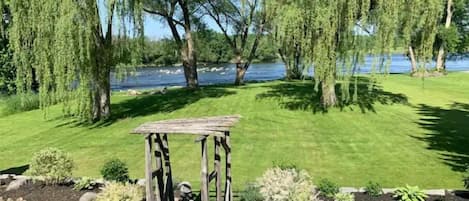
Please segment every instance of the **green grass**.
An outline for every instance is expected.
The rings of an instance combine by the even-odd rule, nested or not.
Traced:
[[[469,163],[469,73],[452,73],[445,77],[422,80],[403,75],[393,75],[380,79],[380,85],[369,95],[367,85],[359,85],[358,102],[326,111],[318,107],[319,96],[314,92],[311,81],[297,82],[275,82],[251,84],[238,88],[229,86],[212,86],[193,92],[175,88],[164,95],[133,97],[115,93],[112,98],[114,118],[101,124],[89,125],[78,125],[69,120],[61,120],[61,107],[50,108],[47,119],[43,118],[43,112],[38,110],[16,114],[0,118],[0,170],[10,169],[17,170],[27,164],[33,153],[45,147],[57,147],[71,153],[76,163],[75,175],[99,177],[99,169],[107,159],[118,157],[127,163],[132,177],[143,177],[144,151],[143,136],[128,134],[132,129],[145,122],[165,119],[233,114],[239,114],[244,117],[232,131],[233,163],[233,182],[236,190],[241,190],[246,182],[253,181],[274,164],[291,164],[309,171],[315,182],[322,178],[329,178],[343,186],[365,186],[368,181],[377,181],[384,187],[394,187],[406,184],[417,185],[423,188],[462,188],[461,176],[465,163]],[[179,180],[188,180],[197,186],[199,176],[200,145],[194,143],[195,136],[170,137],[169,143],[174,176]]]

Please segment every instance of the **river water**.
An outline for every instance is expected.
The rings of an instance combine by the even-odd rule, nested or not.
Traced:
[[[113,77],[111,86],[112,90],[143,89],[176,86],[185,86],[185,80],[182,67],[147,67],[137,69],[133,76],[129,76],[122,80],[118,80]],[[234,82],[235,76],[235,64],[221,64],[208,67],[198,65],[199,84],[204,85],[215,84],[222,83],[230,83]],[[246,80],[255,80],[259,81],[280,79],[285,76],[285,69],[283,63],[263,63],[259,64],[252,64],[246,74]],[[389,69],[390,73],[410,73],[410,62],[405,56],[396,54],[392,56],[392,61]],[[446,64],[448,71],[469,71],[469,58],[464,59],[448,60]],[[373,62],[373,57],[367,57],[364,65],[359,68],[358,73],[369,73],[371,70],[371,65]],[[307,74],[312,75],[311,71],[307,72]]]

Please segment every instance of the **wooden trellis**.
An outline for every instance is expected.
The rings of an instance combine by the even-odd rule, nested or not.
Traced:
[[[209,201],[209,185],[211,181],[215,180],[216,192],[216,201],[232,201],[231,155],[230,132],[230,128],[239,121],[240,115],[224,116],[189,119],[181,119],[160,121],[156,122],[146,123],[133,130],[132,134],[141,134],[145,135],[145,168],[146,190],[146,201],[174,201],[172,176],[168,138],[168,134],[190,134],[199,136],[196,141],[201,143],[201,186],[200,193],[201,201]],[[214,169],[210,174],[208,171],[207,137],[213,137],[214,141]],[[224,196],[222,198],[222,178],[220,148],[225,149],[226,161]],[[153,165],[154,161],[157,164],[155,169]]]

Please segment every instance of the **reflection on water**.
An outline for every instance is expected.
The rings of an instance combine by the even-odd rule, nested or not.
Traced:
[[[167,86],[184,86],[185,82],[184,73],[182,67],[151,67],[138,69],[134,76],[131,76],[122,81],[112,80],[112,89],[117,90],[136,89],[151,88]],[[232,83],[235,78],[235,64],[221,64],[209,67],[205,66],[198,66],[198,73],[200,84],[204,85],[220,83]],[[252,64],[246,74],[246,80],[259,80],[257,81],[280,79],[285,76],[285,71],[283,63],[268,63],[264,64]],[[410,70],[410,64],[406,57],[402,55],[394,55],[392,58],[392,62],[389,71],[392,73],[408,73]],[[465,59],[463,60],[451,60],[447,61],[447,71],[469,71],[469,59]],[[367,57],[363,66],[359,67],[358,73],[369,73],[371,70],[371,65],[373,62],[373,57]],[[313,75],[311,70],[306,73],[309,75]]]

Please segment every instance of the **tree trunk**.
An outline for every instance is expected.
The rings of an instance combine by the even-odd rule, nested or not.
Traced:
[[[415,56],[413,49],[412,45],[411,47],[410,45],[408,48],[408,56],[411,62],[411,73],[413,73],[417,72],[417,64]]]
[[[243,67],[245,66],[244,65],[240,63],[237,63],[236,66],[236,74],[235,85],[240,86],[240,85],[244,85],[244,80],[247,69]]]
[[[437,57],[437,63],[436,65],[437,71],[441,72],[442,71],[445,69],[445,52],[444,45],[445,47],[445,42],[442,42],[440,45]],[[445,26],[446,29],[450,28],[453,12],[452,8],[453,6],[453,0],[448,0],[447,3],[447,12]]]
[[[95,74],[94,83],[94,97],[92,107],[93,107],[92,112],[92,120],[95,122],[100,120],[104,120],[110,117],[111,113],[110,102],[110,66],[103,65],[98,63]]]
[[[337,99],[335,91],[335,73],[331,73],[331,74],[326,76],[325,78],[321,83],[322,92],[321,101],[323,105],[325,108],[330,107],[336,106],[337,104]]]
[[[198,87],[197,63],[196,54],[194,47],[194,43],[191,32],[190,30],[186,30],[186,35],[185,33],[186,39],[186,47],[183,48],[182,53],[183,64],[186,81],[187,87],[192,89]]]
[[[284,52],[280,47],[278,50],[278,51],[281,58],[285,66],[286,78],[287,80],[291,80],[293,76],[293,73],[289,64],[288,59]]]

